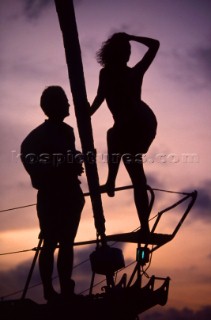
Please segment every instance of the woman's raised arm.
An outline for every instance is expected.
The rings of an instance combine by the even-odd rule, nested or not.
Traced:
[[[131,35],[127,35],[127,39],[130,41],[135,41],[140,43],[148,47],[148,51],[146,52],[144,56],[134,67],[134,68],[141,69],[142,72],[144,73],[148,68],[154,59],[158,51],[160,45],[159,41],[151,38],[146,37],[142,37]]]

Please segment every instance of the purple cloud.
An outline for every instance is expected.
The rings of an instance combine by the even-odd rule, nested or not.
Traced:
[[[154,312],[148,315],[141,314],[140,319],[141,320],[170,320],[168,319],[175,320],[206,320],[211,318],[211,306],[207,305],[209,306],[205,306],[198,311],[194,311],[190,309],[186,308],[179,310],[172,308],[168,310],[166,310],[162,312]]]

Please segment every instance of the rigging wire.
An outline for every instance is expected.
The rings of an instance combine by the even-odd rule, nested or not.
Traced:
[[[36,205],[36,203],[32,204],[31,204],[20,206],[15,207],[11,208],[5,209],[0,210],[0,213],[16,210],[26,208],[31,207]],[[154,191],[159,191],[169,193],[171,193],[185,195],[189,195],[190,193],[185,192],[181,192],[168,190],[156,188],[150,188]],[[117,191],[124,190],[132,188],[132,186],[125,186],[123,187],[117,187],[115,190]],[[84,193],[84,196],[88,196],[89,195],[88,191],[87,193]]]
[[[0,256],[9,255],[14,254],[27,252],[35,250],[35,248],[31,248],[33,249],[28,249],[17,251],[12,252],[0,253]]]
[[[31,249],[24,249],[19,251],[9,252],[4,253],[0,253],[0,256],[9,255],[14,254],[27,252],[31,251],[35,251],[38,249],[35,247]],[[148,220],[151,221],[156,218],[159,214],[159,213],[157,214]],[[135,229],[131,232],[135,232],[137,231],[141,228],[139,227]],[[117,243],[115,241],[115,243],[110,246],[112,246]]]
[[[19,251],[9,252],[4,253],[0,253],[0,256],[9,255],[14,254],[27,252],[32,251],[36,251],[37,248],[35,247],[31,249],[24,249]],[[159,213],[157,214],[148,220],[151,221],[156,218],[159,214]],[[131,232],[135,232],[139,230],[141,228],[139,227],[135,229]],[[116,242],[115,243],[116,245]]]
[[[0,213],[11,211],[19,209],[23,209],[24,208],[35,206],[37,204],[28,204],[30,205],[25,205],[11,208],[7,209],[0,210]]]
[[[9,252],[4,253],[0,253],[0,256],[8,255],[13,254],[22,253],[32,251],[36,251],[37,249],[37,247],[33,247],[35,248],[28,249],[24,249],[19,251]],[[131,232],[135,232],[137,231],[141,228],[139,227],[135,229]],[[111,246],[115,245],[117,242],[113,242],[115,243],[111,244]],[[157,216],[153,217],[154,218]]]

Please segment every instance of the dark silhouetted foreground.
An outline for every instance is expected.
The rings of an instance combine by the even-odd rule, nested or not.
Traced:
[[[96,320],[133,320],[137,319],[137,315],[158,304],[165,305],[167,301],[169,284],[169,277],[165,280],[160,288],[154,290],[154,280],[153,276],[145,287],[141,288],[136,283],[132,286],[128,288],[117,287],[107,293],[103,293],[98,295],[82,296],[76,296],[71,301],[67,302],[62,301],[51,304],[39,305],[28,299],[16,301],[0,302],[0,311],[2,316],[2,320],[11,320],[15,317],[24,320],[49,320],[47,319],[55,320],[62,319],[81,320],[85,319]]]

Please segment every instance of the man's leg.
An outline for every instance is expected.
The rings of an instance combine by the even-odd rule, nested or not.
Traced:
[[[69,298],[70,296],[74,294],[74,287],[75,285],[73,280],[71,280],[73,267],[73,259],[74,255],[73,248],[73,243],[69,242],[62,242],[61,240],[60,244],[59,253],[58,251],[57,267],[59,278],[61,291],[61,295],[65,298],[65,297]]]
[[[54,252],[56,247],[56,243],[44,239],[44,243],[39,256],[39,266],[40,274],[43,286],[44,294],[44,298],[47,300],[51,300],[56,299],[58,295],[54,289],[52,283],[52,278],[54,263]]]
[[[59,243],[59,249],[57,263],[57,267],[59,278],[61,291],[61,295],[65,298],[71,298],[74,293],[75,282],[71,279],[72,275],[73,266],[74,258],[74,252],[73,248],[74,240],[76,236],[80,220],[81,215],[85,202],[83,194],[81,190],[77,190],[79,191],[72,195],[69,203],[69,197],[68,199],[69,205],[65,206],[68,213],[64,218],[62,231],[62,235],[61,239]]]

